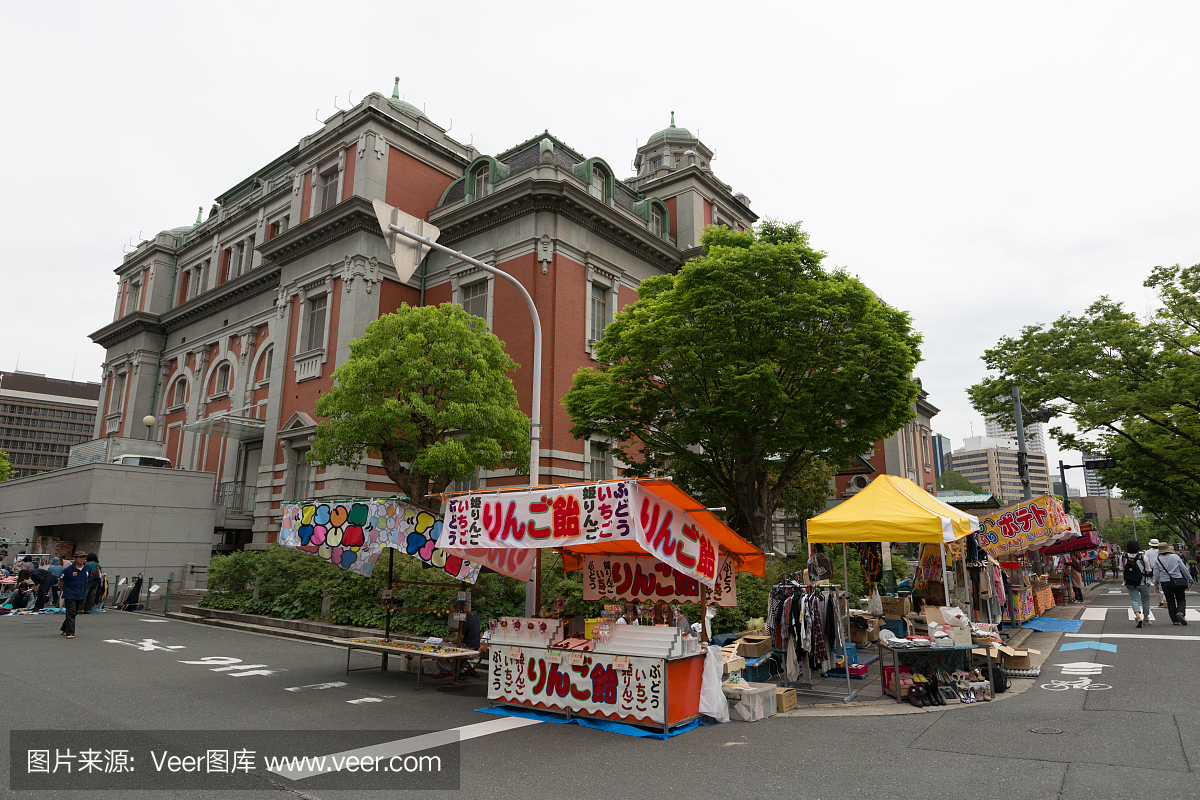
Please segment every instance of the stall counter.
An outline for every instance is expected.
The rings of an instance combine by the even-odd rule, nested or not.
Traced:
[[[700,689],[703,677],[704,652],[665,658],[551,649],[535,647],[497,645],[491,649],[488,682],[488,699],[494,703],[562,712],[569,716],[585,716],[658,727],[665,731],[698,718]]]

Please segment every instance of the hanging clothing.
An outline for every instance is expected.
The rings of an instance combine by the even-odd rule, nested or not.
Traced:
[[[859,562],[869,587],[879,583],[882,578],[882,543],[863,543],[858,545]]]

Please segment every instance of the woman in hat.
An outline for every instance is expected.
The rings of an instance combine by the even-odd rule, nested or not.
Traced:
[[[1192,581],[1189,571],[1180,557],[1174,553],[1173,547],[1168,543],[1159,543],[1158,554],[1154,568],[1154,580],[1160,586],[1167,603],[1168,614],[1174,624],[1186,625],[1185,593]]]

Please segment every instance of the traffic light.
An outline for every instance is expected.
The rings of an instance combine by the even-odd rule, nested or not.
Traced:
[[[1018,459],[1018,470],[1019,476],[1023,479],[1025,479],[1028,473],[1028,454],[1024,451],[1019,451],[1017,455]]]
[[[1101,459],[1097,459],[1085,460],[1083,466],[1089,470],[1095,470],[1113,468],[1116,466],[1116,460],[1112,458],[1105,458]]]

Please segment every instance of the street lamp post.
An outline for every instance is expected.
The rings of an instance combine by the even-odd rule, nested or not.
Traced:
[[[538,312],[531,296],[522,284],[513,276],[481,261],[468,256],[395,224],[389,223],[388,230],[440,251],[506,280],[516,288],[525,302],[532,318],[534,334],[533,384],[530,435],[530,485],[537,485],[539,481],[541,380],[542,356],[542,329]],[[540,604],[540,562],[541,550],[538,548],[533,572],[526,588],[526,616],[537,616]]]

